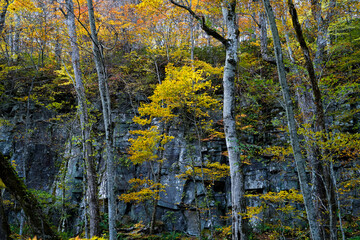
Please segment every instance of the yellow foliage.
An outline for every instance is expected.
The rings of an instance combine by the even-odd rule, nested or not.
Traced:
[[[349,192],[354,189],[358,188],[360,185],[360,179],[356,178],[354,178],[349,180],[348,180],[342,183],[341,184],[339,188],[338,187],[338,191],[340,194],[344,194]]]
[[[250,198],[254,197],[258,197],[263,200],[268,201],[275,203],[280,203],[292,201],[290,202],[297,202],[301,203],[304,202],[303,195],[297,190],[293,188],[287,191],[286,190],[278,192],[270,192],[263,194],[246,194],[245,197]]]
[[[333,158],[330,156],[337,156],[337,158],[342,158],[350,160],[348,161],[355,159],[360,156],[360,133],[352,134],[348,133],[332,132],[315,132],[311,130],[308,125],[303,126],[305,127],[299,128],[298,133],[306,136],[310,139],[309,142],[311,144],[317,144],[323,152],[328,152],[328,155],[323,155],[323,160],[330,160]]]
[[[189,177],[199,177],[210,180],[214,181],[219,180],[224,177],[229,176],[229,171],[230,167],[229,166],[225,164],[221,164],[217,162],[213,163],[205,163],[205,164],[202,168],[200,167],[196,167],[188,165],[186,168],[187,170],[183,173],[176,176],[179,178],[185,178],[185,179]]]
[[[137,123],[143,125],[150,123],[153,118],[159,118],[163,121],[167,122],[179,116],[172,111],[175,109],[182,109],[189,113],[194,117],[199,118],[205,118],[209,117],[208,111],[218,109],[219,107],[219,101],[210,96],[209,94],[215,91],[217,87],[213,87],[211,81],[205,78],[213,74],[220,74],[222,70],[219,68],[215,68],[201,61],[196,61],[193,66],[176,67],[171,64],[168,65],[166,69],[166,77],[164,81],[156,87],[154,94],[150,97],[151,103],[143,104],[139,107],[139,112],[141,116],[133,119]]]
[[[292,148],[291,146],[287,147],[288,148],[277,146],[271,146],[262,150],[261,153],[264,155],[270,155],[277,160],[281,161],[285,161],[285,157],[286,157],[293,153]]]
[[[141,1],[138,5],[137,3],[136,7],[139,11],[140,10],[145,11],[152,7],[153,8],[159,8],[162,3],[163,5],[163,1],[161,0],[145,0]]]
[[[257,207],[253,207],[247,206],[247,210],[245,214],[246,215],[242,217],[245,219],[250,219],[250,222],[252,218],[260,219],[259,218],[258,216],[255,216],[259,214],[263,211],[263,207],[261,206]]]
[[[221,132],[219,131],[213,130],[215,129],[211,129],[207,132],[209,132],[210,138],[211,139],[216,138],[220,138],[224,139],[225,138],[225,134],[222,130]]]
[[[281,211],[287,214],[289,214],[295,211],[295,207],[289,204],[286,205],[281,207],[276,208],[276,210]]]
[[[76,238],[72,238],[68,240],[107,240],[105,238],[101,237],[95,237],[97,236],[90,238],[92,239],[81,238],[78,236],[74,237]]]
[[[158,155],[156,153],[157,150],[163,150],[165,144],[171,141],[174,137],[165,134],[161,134],[156,126],[152,126],[150,129],[142,130],[138,130],[130,131],[131,134],[137,135],[137,138],[130,138],[129,141],[132,144],[128,150],[130,157],[129,157],[133,164],[141,164],[146,161],[163,161],[163,159],[159,159]]]
[[[277,193],[275,192],[269,192],[265,194],[261,195],[260,194],[260,199],[267,200],[265,201],[277,202],[277,203],[281,202],[290,201],[303,203],[303,195],[298,192],[300,191],[293,189],[288,190],[290,191],[281,191]]]
[[[38,7],[37,7],[33,1],[25,0],[13,0],[15,1],[10,1],[11,3],[9,7],[8,6],[9,12],[10,13],[16,13],[23,10],[33,12],[42,12],[42,10]]]
[[[246,155],[240,155],[240,158],[242,163],[247,165],[251,165],[251,163],[249,157]]]
[[[14,204],[15,203],[9,200],[3,200],[3,205],[6,206],[13,206]]]
[[[0,189],[3,188],[5,188],[6,187],[1,178],[0,179]]]
[[[15,160],[13,160],[12,159],[11,164],[14,169],[16,169],[17,165]]]
[[[225,226],[217,228],[216,229],[217,233],[218,232],[220,233],[218,234],[221,239],[226,239],[230,237],[232,233],[232,227],[230,224],[229,226]]]
[[[145,178],[143,179],[135,178],[129,180],[128,183],[132,185],[132,186],[129,193],[126,193],[119,196],[119,199],[127,203],[130,202],[134,202],[138,203],[147,201],[148,200],[159,200],[160,198],[160,194],[161,192],[165,192],[165,185],[164,185],[160,183],[156,183],[153,181],[149,179]]]

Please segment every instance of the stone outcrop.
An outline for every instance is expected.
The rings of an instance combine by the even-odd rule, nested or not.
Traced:
[[[56,198],[57,203],[57,209],[50,209],[49,212],[54,215],[53,219],[57,219],[59,230],[78,232],[83,231],[85,211],[84,194],[84,171],[81,153],[80,133],[77,121],[69,123],[55,124],[48,120],[51,116],[39,113],[32,117],[31,134],[28,145],[24,145],[24,123],[17,118],[8,119],[8,123],[0,126],[0,151],[11,158],[16,165],[20,177],[26,176],[26,184],[31,188],[48,192]],[[167,146],[165,154],[167,160],[161,170],[161,181],[166,187],[158,204],[157,219],[162,222],[164,229],[168,231],[176,230],[185,232],[190,235],[198,235],[198,220],[195,208],[195,198],[203,205],[205,197],[205,189],[201,179],[187,180],[175,177],[182,172],[189,161],[189,143],[184,138],[184,129],[171,128],[171,134],[176,138]],[[295,167],[291,159],[285,163],[275,163],[267,156],[259,159],[253,159],[252,164],[245,167],[245,187],[247,192],[257,194],[299,188]],[[137,128],[132,122],[132,114],[124,112],[114,112],[115,141],[116,149],[116,196],[128,191],[128,180],[137,176],[146,175],[148,171],[148,166],[134,166],[126,160],[126,151],[128,147],[129,131]],[[225,216],[231,208],[229,179],[225,178],[215,182],[212,188],[212,195],[209,202],[213,216],[211,220],[202,218],[201,225],[203,229],[224,225],[229,223],[219,216]],[[151,206],[146,204],[126,204],[118,199],[117,204],[117,220],[119,224],[125,224],[142,221],[146,224],[150,219]],[[194,152],[201,153],[204,158],[226,164],[227,160],[223,153],[226,149],[225,142],[219,139],[202,142],[201,150],[197,148]],[[103,150],[103,138],[95,137],[96,158],[98,163],[99,181],[99,196],[103,206],[102,210],[106,211],[106,187],[105,162],[102,156]],[[271,221],[271,212],[261,214],[260,219],[252,219],[251,224],[254,227],[267,219]],[[354,200],[349,205],[351,209],[358,211],[359,201]],[[260,201],[250,199],[247,206],[260,206]],[[102,131],[102,123],[94,125],[95,134]],[[250,136],[244,136],[244,139],[254,139]],[[26,174],[22,171],[25,163]],[[195,153],[194,159],[200,159]],[[28,154],[24,156],[25,147]]]

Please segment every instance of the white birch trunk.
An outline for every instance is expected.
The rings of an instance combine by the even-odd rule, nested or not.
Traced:
[[[236,5],[236,1],[230,1],[223,8],[223,17],[227,27],[227,44],[225,45],[226,51],[226,57],[223,78],[224,97],[223,104],[223,117],[226,143],[227,147],[230,166],[231,186],[232,219],[232,240],[246,239],[244,231],[244,221],[241,214],[245,212],[244,205],[244,177],[241,165],[239,147],[236,129],[235,118],[234,114],[235,108],[235,94],[234,92],[235,88],[234,83],[236,75],[236,69],[238,61],[237,53],[238,45],[238,28],[235,10]]]

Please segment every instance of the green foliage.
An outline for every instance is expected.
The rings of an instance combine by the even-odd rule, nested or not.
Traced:
[[[280,118],[279,112],[284,111],[279,106],[279,99],[282,99],[280,92],[280,87],[276,76],[277,72],[275,67],[264,61],[259,57],[260,47],[257,42],[247,41],[240,44],[239,69],[239,77],[237,78],[235,83],[237,95],[236,94],[237,102],[242,103],[236,105],[236,121],[239,137],[249,135],[253,136],[258,145],[267,144],[272,140],[266,133],[277,129],[281,124],[277,126],[273,124],[272,120]],[[240,139],[244,142],[249,141],[248,139]],[[271,45],[267,49],[272,50]]]
[[[163,216],[163,220],[166,222],[171,223],[174,230],[174,225],[176,222],[177,218],[174,212],[172,211],[167,211]]]
[[[56,201],[56,197],[48,192],[46,191],[39,190],[33,189],[29,189],[29,190],[37,199],[41,205],[46,205],[54,203]]]
[[[16,111],[24,111],[29,101],[29,103],[31,108],[46,109],[57,113],[59,117],[52,120],[60,120],[61,115],[66,118],[68,113],[73,111],[74,107],[75,99],[72,92],[73,90],[73,86],[69,85],[69,81],[64,76],[54,69],[52,65],[43,68],[29,67],[23,64],[23,62],[15,62],[1,65],[0,69],[2,73],[0,79],[0,96],[1,110],[5,112],[9,112],[15,104],[21,107]]]
[[[358,216],[345,215],[343,225],[344,223],[345,236],[346,234],[347,239],[360,239],[360,220]]]
[[[161,166],[165,160],[163,153],[173,137],[169,133],[169,127],[176,128],[180,125],[187,130],[185,138],[192,144],[198,142],[198,148],[205,142],[224,137],[219,113],[221,109],[220,98],[222,67],[225,57],[224,47],[206,39],[195,27],[195,62],[185,60],[190,56],[188,35],[181,30],[188,29],[186,17],[159,0],[142,2],[137,5],[125,5],[115,11],[99,4],[97,16],[102,22],[99,26],[99,36],[108,28],[122,33],[121,39],[113,51],[103,48],[110,77],[111,102],[120,106],[129,99],[135,113],[139,104],[138,116],[133,119],[142,129],[129,132],[134,135],[130,140],[129,157],[122,156],[118,161],[122,166],[149,163],[152,167]],[[36,116],[41,111],[51,112],[51,118],[45,120],[55,125],[75,114],[75,97],[71,75],[71,65],[67,62],[69,72],[57,62],[54,55],[55,43],[63,46],[66,54],[60,57],[65,61],[68,56],[68,47],[62,43],[63,27],[58,17],[35,6],[37,2],[30,2],[30,6],[35,8],[35,14],[30,14],[34,21],[24,24],[28,12],[26,6],[11,8],[12,17],[8,18],[1,47],[2,57],[0,65],[0,113],[22,123],[24,114],[30,104],[31,116]],[[349,194],[358,192],[360,183],[358,158],[360,146],[359,124],[360,34],[360,21],[356,14],[357,1],[338,1],[330,26],[328,44],[322,70],[318,78],[323,97],[330,133],[308,131],[314,126],[301,126],[299,134],[310,139],[307,144],[316,144],[324,154],[322,160],[345,169],[338,185],[341,199],[349,199]],[[274,140],[285,139],[284,117],[275,66],[268,64],[261,59],[259,39],[248,41],[242,41],[239,48],[238,72],[236,82],[236,125],[239,135],[241,162],[247,165],[260,154],[282,163],[291,158],[292,150],[285,141],[272,145]],[[305,238],[306,234],[294,227],[286,225],[284,219],[303,218],[301,194],[293,190],[251,196],[259,199],[263,204],[257,207],[248,207],[246,218],[254,218],[271,208],[277,213],[278,221],[263,226],[269,238],[292,237]],[[91,53],[85,51],[91,42],[83,35],[78,39],[82,43],[81,62],[88,99],[90,122],[94,130],[101,116],[100,111],[90,102],[97,102],[98,89],[94,63],[90,61]],[[179,177],[184,179],[203,180],[208,187],[228,174],[228,166],[210,161],[196,162],[193,157]],[[151,179],[134,179],[130,181],[131,188],[122,199],[126,202],[139,202],[156,200],[164,189],[162,185],[155,182],[155,173]],[[299,14],[304,26],[305,37],[315,56],[317,27],[306,4],[299,0]],[[206,24],[220,31],[218,1],[208,5],[201,1],[193,8],[206,17]],[[43,204],[56,209],[57,199],[51,194],[41,191],[33,191]],[[289,45],[293,50],[295,61],[302,63],[303,58],[297,43],[286,25],[278,26],[291,35]],[[249,19],[239,18],[241,32],[257,34],[258,30],[249,23]],[[16,53],[12,52],[10,40],[19,29],[22,50]],[[347,231],[355,238],[359,225],[357,220],[347,219],[345,223]],[[298,65],[299,73],[289,73],[290,90],[294,91],[293,79],[300,77],[307,83],[303,67]],[[165,10],[152,16],[147,5]],[[229,227],[225,227],[218,232],[223,239],[228,237]],[[0,116],[0,126],[15,126]],[[20,28],[15,26],[14,11],[20,16]],[[72,138],[72,144],[81,145],[82,138]],[[33,136],[38,132],[32,127],[25,133]],[[64,181],[58,187],[66,192],[68,183]],[[290,62],[284,49],[285,64],[290,67]],[[108,39],[102,38],[103,46],[110,46]],[[255,7],[251,13],[257,12],[256,1],[248,6]],[[329,5],[323,3],[324,18]],[[272,44],[270,39],[268,49],[272,56]],[[247,9],[241,6],[241,11],[247,16]],[[168,239],[177,238],[175,231]],[[211,197],[211,190],[207,189],[207,197]],[[144,10],[145,15],[134,16]],[[65,166],[60,172],[65,176]],[[258,151],[263,145],[270,146]],[[19,5],[23,1],[13,1]],[[275,10],[278,15],[281,7]],[[56,23],[47,25],[55,19]],[[195,155],[194,151],[189,150],[190,154]],[[43,21],[46,14],[50,17]],[[15,135],[21,140],[20,133]],[[104,14],[101,9],[107,9]],[[141,223],[137,228],[142,229]]]
[[[13,126],[13,124],[8,120],[0,117],[0,127],[5,126]]]
[[[209,63],[213,66],[223,66],[223,64],[225,60],[225,52],[223,46],[219,45],[221,46],[209,46],[195,47],[194,51],[194,55],[196,56],[198,60]],[[220,83],[219,81],[217,85],[221,85],[221,81]]]
[[[186,236],[184,233],[172,231],[173,232],[170,232],[162,233],[160,237],[158,238],[161,239],[166,240],[170,240],[185,239],[185,235]]]
[[[356,18],[351,19],[345,18],[340,18],[330,26],[330,33],[335,42],[329,46],[329,51],[331,54],[327,63],[327,69],[320,80],[320,85],[324,93],[324,101],[326,105],[331,106],[337,105],[336,106],[327,113],[337,119],[332,125],[332,128],[340,130],[350,131],[354,132],[358,131],[360,126],[355,124],[354,118],[359,118],[359,110],[354,106],[358,103],[360,84],[360,70],[360,20]]]
[[[119,62],[123,63],[116,66],[112,66],[110,69],[113,75],[109,80],[110,86],[114,88],[114,90],[121,90],[134,97],[139,96],[149,96],[152,92],[155,87],[156,83],[158,82],[156,72],[155,66],[150,54],[144,48],[143,50],[135,51],[125,54],[121,52],[114,53],[112,57],[112,62]],[[164,61],[164,57],[158,56],[161,63]]]

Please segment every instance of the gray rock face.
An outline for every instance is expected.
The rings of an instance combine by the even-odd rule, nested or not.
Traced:
[[[166,186],[165,189],[165,194],[163,191],[160,195],[160,199],[158,203],[158,206],[169,209],[174,210],[179,210],[179,206],[182,200],[182,195],[184,191],[184,189],[185,181],[181,179],[176,177],[174,174],[169,174],[171,175],[167,175],[162,178],[161,183]]]
[[[186,211],[185,210],[184,215],[186,219],[186,230],[184,231],[190,235],[195,236],[199,234],[199,229],[198,224],[199,226],[198,219],[196,211]]]
[[[25,175],[22,166],[26,165],[26,181],[29,187],[55,193],[58,202],[70,205],[64,209],[52,209],[57,215],[54,219],[66,216],[66,221],[57,223],[64,231],[82,232],[85,213],[84,190],[84,169],[82,157],[82,151],[79,128],[76,123],[53,126],[49,123],[41,121],[35,122],[32,126],[33,131],[28,146],[24,145],[21,132],[24,126],[14,120],[11,124],[0,126],[0,151],[9,156],[16,162],[20,177]],[[176,138],[166,147],[165,156],[166,160],[161,169],[161,183],[166,186],[158,203],[157,219],[162,221],[166,231],[182,231],[194,236],[199,234],[199,221],[196,209],[196,199],[200,207],[210,206],[211,218],[206,217],[206,211],[200,215],[200,224],[202,229],[209,229],[213,226],[221,226],[227,222],[219,217],[225,216],[231,207],[229,179],[225,178],[213,183],[209,197],[206,203],[208,180],[203,181],[199,178],[186,180],[176,176],[185,171],[188,164],[192,161],[199,165],[201,156],[206,160],[215,162],[226,163],[227,159],[222,153],[226,150],[225,142],[221,140],[203,142],[201,148],[184,140],[184,129],[171,128],[171,134]],[[282,190],[297,189],[299,185],[294,165],[290,159],[285,163],[278,163],[272,162],[268,159],[252,160],[252,164],[245,167],[245,189],[250,193],[266,193],[270,191],[277,192]],[[128,181],[132,178],[142,176],[148,176],[149,165],[133,166],[126,158],[126,152],[129,145],[128,140],[131,136],[128,131],[138,128],[132,122],[132,115],[125,113],[117,113],[114,119],[116,154],[116,195],[120,195],[129,189]],[[118,200],[117,205],[117,222],[125,224],[142,221],[147,224],[150,219],[152,208],[151,203],[137,204],[129,204]],[[104,156],[102,146],[104,140],[101,136],[95,138],[94,146],[98,163],[99,181],[99,193],[102,204],[102,210],[106,213],[107,191]],[[270,210],[251,220],[251,224],[254,228],[263,221],[271,221],[272,215]],[[262,205],[260,199],[249,199],[247,205],[251,207],[258,207]],[[360,207],[360,202],[355,200],[348,204],[358,214]],[[101,123],[93,127],[96,133],[102,129]],[[27,149],[28,155],[24,158],[24,149]],[[39,114],[40,120],[45,117]]]
[[[55,191],[58,198],[71,203],[74,208],[66,210],[69,217],[67,221],[69,225],[73,225],[75,232],[81,231],[81,223],[85,214],[84,191],[84,171],[82,157],[82,151],[78,128],[74,124],[72,127],[73,131],[67,133],[60,129],[51,129],[45,125],[37,132],[43,136],[38,139],[32,139],[30,146],[28,146],[29,158],[25,160],[27,167],[27,182],[32,188]],[[226,159],[222,154],[226,149],[225,143],[219,140],[204,142],[200,149],[195,145],[194,149],[190,151],[188,146],[193,144],[186,142],[183,138],[184,130],[178,129],[171,129],[171,135],[177,137],[167,145],[165,153],[166,160],[161,170],[161,183],[165,185],[165,192],[161,193],[161,197],[158,203],[157,219],[164,222],[165,230],[174,230],[183,231],[194,236],[199,234],[199,221],[196,209],[196,198],[200,207],[205,207],[206,203],[205,199],[207,190],[201,179],[185,180],[176,176],[185,171],[192,158],[198,166],[200,162],[200,154],[207,157],[202,161],[209,160],[225,163]],[[129,130],[137,128],[131,122],[132,116],[120,112],[114,120],[115,131],[114,138],[117,151],[116,178],[115,183],[117,196],[127,191],[129,187],[128,180],[135,177],[147,176],[149,169],[149,165],[134,166],[126,160],[126,151],[129,145],[128,141],[130,137]],[[270,171],[261,164],[255,162],[246,169],[246,190],[261,192],[267,192],[270,188],[287,189],[297,185],[295,177],[295,183],[283,180],[289,176],[278,174],[277,170]],[[208,218],[203,212],[200,217],[201,228],[206,229],[216,225],[221,225],[225,223],[219,216],[225,216],[231,206],[230,195],[229,178],[214,183],[208,204],[211,208],[211,215],[216,217]],[[149,222],[152,209],[151,203],[139,204],[128,204],[118,201],[117,206],[118,221]],[[19,141],[14,141],[14,126],[1,127],[0,150],[7,154],[12,154],[12,158],[19,166],[23,166],[22,152],[25,146]],[[94,143],[97,154],[99,174],[99,198],[106,203],[107,199],[106,193],[107,189],[104,158],[101,146],[104,139],[98,138]],[[53,145],[52,139],[54,134],[59,134],[63,137],[60,142],[64,145],[56,150],[57,144]],[[22,174],[21,167],[18,172]],[[255,206],[257,202],[250,203]],[[102,208],[106,211],[106,207]]]
[[[1,124],[0,122],[0,151],[5,155],[10,155],[12,151],[13,142],[12,135],[12,131],[13,127],[11,123],[5,123]]]
[[[264,170],[252,170],[254,171],[250,171],[245,174],[245,188],[246,190],[250,190],[265,189],[267,186],[267,181],[266,183],[267,177],[267,172]]]

